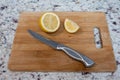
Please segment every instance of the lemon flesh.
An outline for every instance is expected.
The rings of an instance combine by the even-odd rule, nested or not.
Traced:
[[[60,26],[60,20],[58,16],[54,13],[52,13],[48,12],[50,13],[45,13],[41,16],[40,23],[40,28],[46,32],[54,32],[58,30]]]
[[[66,31],[70,33],[74,33],[78,31],[80,27],[79,28],[78,24],[73,21],[69,19],[65,19],[64,26]]]

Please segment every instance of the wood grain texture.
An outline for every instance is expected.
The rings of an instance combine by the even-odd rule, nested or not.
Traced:
[[[54,33],[50,34],[44,32],[40,29],[38,24],[40,16],[45,12],[23,12],[20,16],[19,22],[14,41],[10,58],[8,65],[8,68],[13,71],[68,71],[66,72],[70,71],[74,72],[75,71],[96,72],[111,71],[115,71],[116,67],[116,65],[112,48],[109,34],[106,20],[105,15],[104,13],[100,12],[55,12],[60,18],[61,22],[60,29]],[[89,68],[85,68],[83,64],[82,63],[75,60],[66,55],[64,52],[56,50],[48,46],[33,38],[27,31],[29,29],[39,33],[48,38],[64,44],[80,52],[89,57],[95,61],[95,65],[93,67]],[[74,21],[81,27],[79,31],[77,33],[73,34],[66,32],[63,26],[63,23],[66,17]],[[97,26],[99,27],[101,31],[101,35],[103,44],[103,48],[99,49],[96,48],[94,42],[93,27]]]

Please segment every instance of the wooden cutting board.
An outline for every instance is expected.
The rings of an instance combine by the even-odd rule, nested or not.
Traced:
[[[99,72],[108,71],[115,71],[116,69],[116,65],[112,47],[108,30],[107,22],[106,21],[105,14],[101,12],[54,12],[60,17],[61,23],[60,28],[57,32],[50,34],[43,32],[39,27],[38,23],[40,16],[45,12],[23,12],[20,16],[19,22],[14,41],[10,58],[8,65],[8,68],[13,71],[68,71],[66,72],[70,71],[74,72],[75,71],[96,72],[101,71]],[[82,53],[90,58],[95,61],[95,65],[93,67],[89,68],[85,68],[83,64],[82,63],[71,58],[64,53],[64,52],[56,50],[48,46],[33,38],[27,31],[29,29],[30,29],[41,34],[46,37],[53,40],[66,45]],[[74,21],[81,27],[79,31],[77,33],[73,34],[66,32],[63,26],[63,23],[66,17]],[[103,44],[103,48],[99,49],[96,48],[94,42],[93,27],[97,26],[100,28],[101,32],[101,36]]]

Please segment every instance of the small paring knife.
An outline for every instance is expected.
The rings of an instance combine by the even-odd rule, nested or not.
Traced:
[[[33,37],[46,44],[55,49],[64,51],[67,55],[76,60],[82,62],[85,66],[86,67],[91,67],[95,64],[94,61],[89,58],[81,53],[79,53],[76,51],[72,49],[71,48],[64,45],[56,42],[52,40],[48,39],[37,33],[31,30],[28,30],[28,31]]]

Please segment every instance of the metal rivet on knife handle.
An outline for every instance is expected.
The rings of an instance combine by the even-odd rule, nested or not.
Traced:
[[[94,39],[96,47],[97,48],[102,48],[102,41],[101,37],[100,30],[98,27],[94,27],[93,32],[94,30]]]

